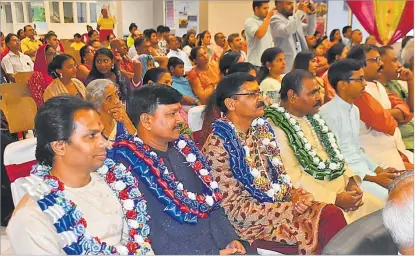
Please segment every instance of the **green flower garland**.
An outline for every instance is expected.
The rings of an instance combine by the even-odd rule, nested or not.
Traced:
[[[265,117],[271,119],[275,125],[279,126],[284,131],[287,136],[289,144],[298,160],[301,165],[308,174],[312,175],[315,179],[322,180],[326,177],[330,180],[334,180],[345,173],[345,162],[343,157],[339,150],[336,138],[332,132],[330,132],[324,121],[319,114],[309,115],[306,117],[326,151],[329,157],[327,161],[323,161],[312,148],[298,123],[283,107],[279,106],[280,107],[270,107],[265,110]]]

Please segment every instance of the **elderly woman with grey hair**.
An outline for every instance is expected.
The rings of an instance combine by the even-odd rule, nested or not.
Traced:
[[[105,79],[96,79],[88,84],[86,99],[94,104],[97,109],[101,119],[102,124],[104,125],[103,136],[110,142],[114,142],[119,135],[123,133],[127,133],[133,135],[137,133],[136,129],[126,113],[124,106],[120,98],[120,93],[112,81]]]

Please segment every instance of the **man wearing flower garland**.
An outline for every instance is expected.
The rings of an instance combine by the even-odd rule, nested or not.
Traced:
[[[221,203],[234,227],[242,238],[251,242],[255,240],[263,240],[274,243],[273,250],[285,253],[318,254],[335,234],[346,225],[342,211],[337,207],[314,201],[313,196],[301,188],[297,189],[293,188],[279,155],[279,151],[272,128],[263,117],[265,104],[258,84],[253,76],[245,73],[234,73],[223,78],[209,102],[208,108],[218,107],[225,117],[214,122],[213,127],[213,132],[208,138],[203,149],[213,169],[213,174],[224,196]],[[285,248],[281,248],[281,244],[295,245],[295,252],[289,252]]]
[[[309,72],[302,70],[293,70],[284,77],[281,89],[281,105],[275,105],[265,110],[265,117],[269,118],[270,122],[276,133],[276,137],[281,149],[281,157],[288,173],[292,180],[294,185],[300,186],[313,194],[316,200],[333,204],[344,210],[346,220],[350,223],[383,207],[384,203],[368,193],[363,194],[362,190],[358,187],[361,182],[360,177],[354,174],[345,163],[344,157],[341,153],[334,134],[330,131],[322,118],[317,114],[322,102],[318,84],[314,83],[314,76]]]
[[[131,170],[138,179],[140,188],[148,205],[148,211],[152,218],[150,222],[152,246],[156,254],[222,254],[245,253],[245,249],[227,218],[223,209],[218,205],[222,197],[217,184],[213,179],[210,173],[210,169],[205,159],[194,143],[180,134],[181,124],[183,120],[180,114],[182,95],[174,89],[168,86],[157,84],[149,86],[144,86],[131,93],[127,109],[127,113],[137,129],[137,137],[131,136],[119,136],[110,153],[112,158],[131,166]]]
[[[67,254],[71,255],[132,254],[144,255],[153,254],[147,236],[149,231],[146,204],[137,186],[137,182],[130,172],[122,165],[116,165],[112,160],[106,159],[106,141],[101,134],[103,130],[99,115],[91,103],[82,100],[74,96],[59,96],[48,100],[38,112],[35,119],[35,127],[37,134],[36,159],[40,165],[34,167],[25,185],[28,192],[20,201],[8,225],[7,232],[15,255],[58,255]],[[125,198],[121,195],[127,191]]]

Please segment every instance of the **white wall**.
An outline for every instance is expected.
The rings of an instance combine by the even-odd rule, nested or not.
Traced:
[[[328,3],[327,24],[327,34],[330,35],[330,32],[334,29],[340,29],[340,32],[344,26],[349,25],[349,8],[344,9],[345,2],[343,1],[329,1]]]
[[[117,36],[121,37],[123,35],[128,35],[129,33],[128,26],[129,28],[130,23],[135,23],[142,32],[145,29],[150,28],[154,26],[153,15],[153,0],[143,0],[141,1],[118,1],[121,8],[121,16],[117,18],[119,24],[118,25],[122,28]]]

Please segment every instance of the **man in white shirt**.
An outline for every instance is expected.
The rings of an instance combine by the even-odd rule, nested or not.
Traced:
[[[170,35],[168,38],[168,46],[170,50],[168,54],[167,55],[168,58],[175,57],[179,58],[180,59],[184,62],[184,68],[185,72],[191,71],[192,67],[191,63],[186,53],[180,49],[179,48],[179,44],[175,35]]]
[[[132,59],[137,55],[137,53],[134,43],[133,43],[133,44],[129,49],[128,54],[128,58],[129,56],[131,60]],[[143,38],[143,33],[139,30],[135,30],[132,34],[132,39],[134,40],[133,42],[135,42],[136,39],[141,38]]]
[[[20,41],[17,36],[18,35],[12,34],[8,34],[5,39],[5,42],[10,51],[7,55],[4,56],[1,65],[10,80],[14,82],[15,80],[14,75],[18,72],[28,72],[33,71],[34,64],[30,57],[20,52]]]
[[[229,36],[227,40],[229,45],[230,51],[240,53],[243,60],[245,62],[247,61],[247,57],[246,53],[241,50],[242,48],[242,43],[240,35],[238,33],[234,33],[230,35]]]
[[[350,43],[352,35],[352,27],[348,25],[348,26],[343,27],[342,31],[343,37],[342,41],[345,46],[350,46]]]
[[[260,67],[262,62],[260,60],[263,53],[266,49],[274,47],[274,45],[270,30],[270,20],[273,14],[274,14],[275,8],[269,10],[269,1],[253,1],[252,7],[254,12],[254,14],[245,21],[244,28],[246,33],[248,61],[255,66]]]

